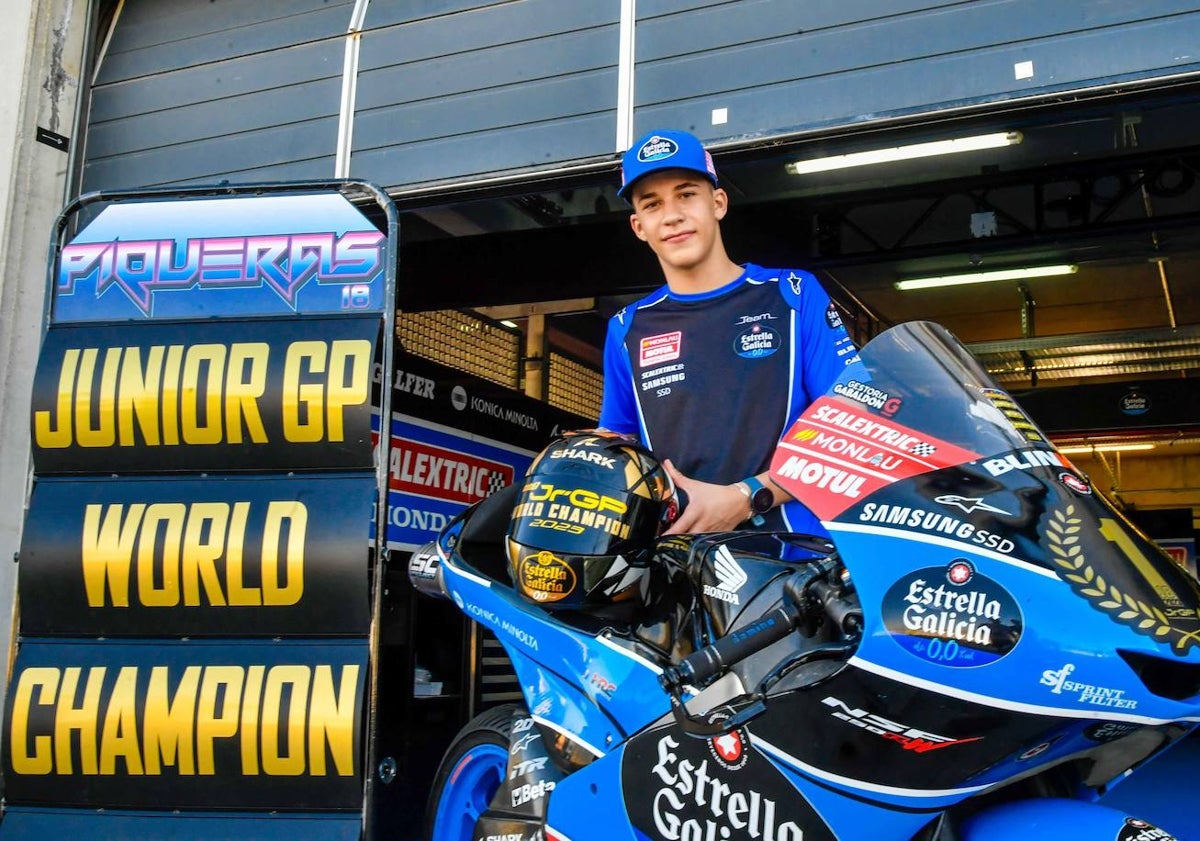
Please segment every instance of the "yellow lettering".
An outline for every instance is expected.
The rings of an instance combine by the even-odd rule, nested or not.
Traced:
[[[156,775],[161,773],[160,757],[163,764],[174,765],[178,755],[178,773],[183,776],[196,774],[193,747],[193,730],[201,666],[187,666],[172,699],[168,695],[168,666],[156,666],[152,668],[146,697],[143,727],[143,743],[145,747],[145,774]]]
[[[262,601],[264,605],[283,606],[297,604],[302,597],[304,588],[304,548],[307,523],[307,507],[299,501],[272,501],[269,505],[265,522],[262,549]],[[286,549],[286,582],[281,584],[279,574],[279,545],[284,520],[288,523]]]
[[[54,745],[56,757],[56,770],[58,774],[73,774],[71,731],[79,731],[81,773],[95,776],[98,772],[96,735],[102,686],[107,667],[89,667],[82,705],[75,706],[76,692],[81,671],[81,667],[68,667],[63,672],[55,719]]]
[[[196,722],[197,758],[198,774],[211,775],[215,774],[213,741],[218,738],[227,738],[236,734],[239,724],[238,712],[244,673],[241,666],[209,666],[205,670],[201,684]],[[221,701],[218,712],[218,696]]]
[[[30,721],[30,711],[35,687],[39,690],[37,703],[41,706],[53,706],[59,681],[59,669],[51,667],[32,667],[22,672],[14,693],[12,711],[11,727],[9,737],[13,771],[19,775],[45,775],[53,771],[52,741],[50,735],[35,735],[32,741],[33,749],[30,753],[28,728]]]
[[[267,673],[265,690],[263,694],[262,747],[262,765],[264,773],[277,776],[295,776],[305,773],[305,730],[310,672],[306,665],[276,665]],[[282,710],[283,688],[286,684],[290,686],[287,716],[286,747],[282,752],[279,727]]]
[[[154,503],[147,508],[143,521],[139,542],[137,573],[139,600],[142,605],[149,607],[168,607],[178,605],[180,598],[179,574],[181,538],[188,507],[181,503]],[[162,586],[157,586],[155,558],[160,523],[165,530],[162,542]]]
[[[301,383],[302,373],[320,373],[324,371],[327,357],[327,344],[322,341],[297,341],[289,346],[285,361],[282,418],[285,438],[292,443],[303,443],[320,441],[324,434],[322,385],[318,383]]]
[[[246,678],[246,686],[242,705],[241,736],[242,775],[259,775],[257,744],[258,725],[260,716],[260,706],[265,666],[255,665],[248,668]]]
[[[332,343],[328,379],[327,409],[328,413],[328,441],[344,441],[344,407],[348,405],[360,405],[369,398],[369,373],[371,366],[372,343],[366,340],[337,340]],[[350,369],[347,376],[347,362]]]
[[[57,427],[52,426],[52,412],[45,410],[36,411],[34,418],[34,432],[37,446],[47,449],[67,448],[73,444],[73,434],[71,420],[71,409],[74,386],[80,353],[78,349],[72,348],[65,350],[59,377],[54,415],[58,422]]]
[[[120,669],[109,699],[102,731],[99,772],[103,775],[112,775],[116,773],[116,757],[124,758],[127,775],[140,775],[143,771],[137,732],[137,666],[125,666]]]
[[[163,369],[161,401],[162,399],[163,441],[164,445],[177,445],[179,441],[179,423],[178,410],[180,397],[179,388],[180,373],[183,355],[183,347],[179,345],[168,346],[166,361]]]
[[[262,604],[262,596],[259,588],[247,587],[244,582],[244,567],[243,562],[245,529],[250,502],[234,502],[226,546],[226,559],[225,563],[228,604],[232,606],[256,606]]]
[[[123,504],[102,505],[89,503],[85,509],[81,553],[86,595],[89,607],[105,607],[105,582],[114,607],[129,607],[129,578],[136,536],[146,506],[143,502],[129,505],[128,514],[122,518]]]
[[[160,443],[158,407],[164,351],[164,346],[153,346],[147,350],[146,368],[142,368],[141,349],[137,347],[126,347],[121,366],[117,410],[120,445],[133,446],[136,442],[134,434],[135,418],[146,444],[154,447]]]
[[[225,403],[227,438],[230,443],[242,443],[243,420],[251,441],[257,443],[267,443],[267,437],[259,411],[257,401],[265,392],[269,346],[265,343],[234,343],[230,349],[229,364],[226,381]],[[250,368],[246,372],[247,362]]]
[[[310,775],[323,777],[326,773],[326,745],[332,755],[337,775],[350,777],[354,772],[354,736],[356,731],[355,704],[359,668],[359,664],[346,664],[342,669],[340,685],[335,694],[331,665],[319,665],[315,667],[309,715],[309,753]]]
[[[110,348],[106,350],[101,376],[99,397],[95,402],[96,422],[93,427],[93,389],[94,371],[99,350],[95,348],[85,348],[82,353],[79,377],[75,395],[75,426],[77,443],[83,447],[111,447],[116,441],[115,407],[116,384],[122,348]]]
[[[183,596],[185,605],[194,606],[200,605],[199,583],[203,582],[205,594],[210,605],[224,606],[225,602],[215,562],[224,553],[225,537],[229,514],[229,505],[221,502],[199,502],[192,504],[186,527],[182,557]]]
[[[181,396],[181,423],[183,439],[186,444],[211,444],[220,443],[222,439],[221,409],[222,405],[221,388],[227,348],[221,344],[210,343],[191,346],[187,351],[183,372],[183,388]],[[204,368],[203,383],[200,375]]]

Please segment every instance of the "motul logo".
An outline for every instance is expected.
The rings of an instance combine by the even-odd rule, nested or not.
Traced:
[[[860,497],[865,477],[857,476],[846,471],[829,465],[792,455],[777,471],[781,476],[852,498]]]

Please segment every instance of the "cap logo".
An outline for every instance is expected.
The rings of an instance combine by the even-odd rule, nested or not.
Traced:
[[[638,162],[648,162],[670,157],[679,151],[679,145],[673,140],[655,135],[648,139],[638,150],[637,156]]]

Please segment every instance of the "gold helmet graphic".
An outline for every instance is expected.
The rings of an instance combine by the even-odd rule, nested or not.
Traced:
[[[551,443],[539,454],[527,472],[509,527],[506,542],[509,570],[517,590],[527,598],[549,608],[577,608],[606,605],[643,596],[642,585],[659,533],[673,520],[678,508],[674,486],[661,463],[647,450],[631,439],[595,433],[571,433]]]

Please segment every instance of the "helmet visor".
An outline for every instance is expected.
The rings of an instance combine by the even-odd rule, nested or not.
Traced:
[[[623,491],[582,476],[568,478],[556,476],[557,484],[538,480],[527,480],[514,511],[509,533],[512,539],[527,546],[534,546],[562,555],[615,555],[623,551],[643,548],[657,536],[663,502]]]

